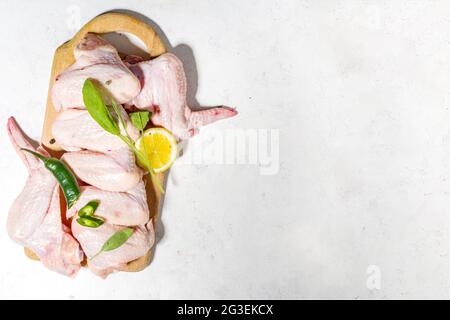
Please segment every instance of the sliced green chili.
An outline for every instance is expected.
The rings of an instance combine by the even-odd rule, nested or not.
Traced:
[[[87,204],[78,211],[78,215],[81,217],[93,216],[99,204],[99,201],[94,200],[87,203]]]
[[[63,191],[67,204],[68,208],[71,208],[78,199],[80,195],[80,189],[77,182],[76,178],[72,172],[65,163],[55,158],[48,158],[38,153],[28,149],[22,148],[20,149],[27,152],[32,154],[38,158],[43,161],[44,165],[54,176],[58,182],[60,186]]]
[[[78,223],[83,226],[93,228],[97,228],[101,226],[104,222],[104,219],[100,217],[94,216],[94,214],[99,204],[99,201],[95,200],[89,202],[77,212],[79,217],[77,220]]]
[[[90,216],[86,216],[88,217],[81,217],[77,219],[77,222],[81,225],[85,227],[96,228],[100,227],[104,222],[104,220],[102,219]]]

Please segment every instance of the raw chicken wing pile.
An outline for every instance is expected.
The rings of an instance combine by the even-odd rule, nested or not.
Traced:
[[[186,103],[186,81],[182,63],[175,55],[168,53],[147,61],[134,57],[122,60],[115,48],[96,34],[87,34],[74,50],[75,63],[57,76],[51,91],[51,98],[58,115],[51,128],[55,141],[65,152],[60,160],[72,171],[78,181],[80,194],[73,206],[66,209],[59,202],[63,198],[58,181],[38,155],[50,157],[42,146],[34,148],[12,117],[8,121],[7,128],[12,144],[28,170],[29,175],[24,188],[11,207],[8,218],[7,229],[10,237],[17,243],[33,251],[47,268],[74,278],[84,261],[92,272],[103,278],[114,272],[123,270],[128,263],[147,254],[155,242],[154,222],[149,211],[144,180],[144,170],[137,165],[134,153],[120,138],[104,130],[90,115],[83,99],[83,85],[86,79],[93,79],[106,92],[105,96],[117,102],[124,122],[119,128],[134,140],[139,139],[140,133],[133,125],[128,114],[128,110],[142,110],[151,111],[151,125],[168,129],[178,141],[192,137],[201,126],[236,115],[236,110],[226,107],[216,107],[193,112]],[[133,233],[124,243],[113,250],[108,250],[96,255],[105,243],[117,232],[124,228],[131,228]],[[83,225],[76,221],[82,216],[83,206],[96,201],[95,216],[103,222],[96,228]],[[26,149],[39,153],[35,155],[22,149]]]

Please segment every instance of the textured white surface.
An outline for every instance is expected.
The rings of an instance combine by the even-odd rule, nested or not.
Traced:
[[[196,140],[207,144],[208,131],[232,129],[280,129],[280,169],[277,175],[261,175],[256,165],[175,165],[170,175],[162,219],[165,231],[151,267],[138,274],[115,274],[104,281],[84,271],[74,280],[65,279],[26,259],[19,248],[8,239],[5,229],[6,214],[12,201],[22,188],[27,173],[9,145],[5,130],[1,130],[0,239],[0,298],[405,298],[450,297],[450,18],[450,3],[443,1],[266,1],[162,1],[72,1],[70,8],[61,1],[0,1],[0,58],[2,62],[0,123],[5,124],[8,116],[13,115],[34,139],[40,136],[53,50],[75,33],[70,13],[79,10],[82,24],[103,11],[117,8],[134,10],[154,20],[166,34],[176,52],[188,60],[191,47],[197,64],[198,80],[197,100],[204,105],[221,103],[236,106],[240,113],[239,117],[204,130]],[[380,290],[367,283],[371,264],[380,272]],[[190,63],[186,70],[195,77],[195,70]]]

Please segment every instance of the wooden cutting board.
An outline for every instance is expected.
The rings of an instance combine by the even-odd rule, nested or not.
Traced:
[[[88,32],[99,34],[115,32],[124,32],[135,35],[146,45],[147,51],[152,58],[156,57],[166,52],[165,46],[154,30],[146,23],[134,17],[120,13],[109,12],[98,16],[93,19],[81,28],[73,38],[62,45],[57,49],[54,55],[49,87],[44,123],[41,142],[49,151],[52,155],[58,157],[62,155],[63,151],[54,141],[52,136],[51,129],[54,120],[57,115],[52,103],[50,92],[56,77],[60,73],[75,62],[73,54],[73,49]],[[146,182],[147,196],[150,213],[156,231],[156,224],[161,208],[162,195],[153,185],[149,177]],[[146,255],[136,260],[129,263],[125,271],[135,272],[143,269],[150,263],[152,255],[152,249]],[[38,257],[30,250],[25,248],[26,255],[31,259],[38,260]],[[165,174],[159,174],[158,178],[164,186]],[[65,214],[65,202],[62,205],[62,213]]]

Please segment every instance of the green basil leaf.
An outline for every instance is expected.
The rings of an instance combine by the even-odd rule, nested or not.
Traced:
[[[151,115],[151,113],[147,111],[137,111],[139,112],[134,112],[130,114],[130,119],[133,125],[139,130],[144,130],[148,123]]]
[[[105,130],[110,133],[114,135],[120,135],[120,131],[119,127],[117,123],[112,116],[104,102],[100,91],[96,87],[94,83],[88,78],[84,83],[82,91],[83,95],[83,100],[87,110],[93,119]]]
[[[104,220],[94,217],[89,216],[85,217],[81,217],[77,219],[77,223],[85,227],[96,228],[100,227],[104,222]]]
[[[106,241],[102,247],[101,251],[111,251],[116,249],[123,245],[132,235],[134,233],[134,229],[132,228],[126,228],[118,231],[114,234]]]
[[[111,236],[103,245],[99,252],[93,256],[90,260],[94,259],[96,257],[103,252],[115,250],[121,246],[132,236],[134,232],[134,228],[125,228],[123,229],[118,231]]]
[[[114,111],[117,118],[118,118],[119,122],[122,126],[126,134],[126,136],[128,136],[128,132],[127,131],[125,122],[122,116],[121,111],[118,105],[115,101],[116,100],[112,99],[112,103],[111,106],[113,110]]]
[[[84,207],[83,207],[78,211],[78,215],[81,217],[93,216],[99,204],[99,201],[96,200],[88,202]]]

